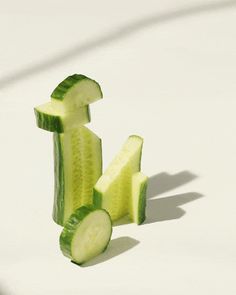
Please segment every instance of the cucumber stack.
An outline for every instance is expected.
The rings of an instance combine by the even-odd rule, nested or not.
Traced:
[[[52,93],[50,102],[40,105],[34,109],[38,128],[53,132],[54,154],[54,193],[53,220],[64,228],[60,236],[60,247],[62,252],[74,262],[80,265],[101,253],[107,248],[111,237],[112,229],[112,222],[128,214],[130,219],[137,224],[143,223],[145,219],[147,177],[140,171],[143,139],[136,135],[129,136],[123,147],[102,175],[102,143],[100,138],[85,126],[91,120],[89,104],[94,102],[103,97],[101,89],[97,82],[83,75],[76,74],[68,77],[58,85]]]
[[[36,121],[39,128],[53,132],[54,152],[54,169],[55,181],[53,215],[54,221],[60,225],[64,225],[71,215],[78,207],[92,203],[93,186],[96,182],[102,173],[102,146],[101,139],[84,125],[90,122],[90,115],[89,104],[101,99],[103,95],[99,84],[95,81],[83,75],[76,74],[68,77],[57,86],[51,95],[51,101],[35,108]]]

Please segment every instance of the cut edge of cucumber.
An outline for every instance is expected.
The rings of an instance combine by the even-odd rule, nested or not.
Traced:
[[[93,204],[98,208],[103,208],[108,211],[110,215],[113,222],[116,221],[129,213],[129,207],[132,184],[132,177],[134,173],[140,171],[141,163],[141,156],[142,152],[143,140],[140,136],[134,135],[130,135],[124,144],[121,149],[109,165],[103,174],[99,179],[95,185],[93,191]]]
[[[139,157],[138,161],[139,165],[139,170],[138,168],[139,172],[141,168],[142,146],[143,148],[143,138],[137,135],[130,135],[126,141],[123,145],[121,149],[115,157],[111,162],[99,179],[95,185],[95,190],[102,192],[106,190],[108,185],[115,180],[118,175],[115,175],[122,169],[121,167],[126,165],[129,161],[131,155],[139,151]],[[136,145],[135,149],[137,150],[134,152],[132,148],[132,144]],[[119,166],[117,170],[117,167],[116,167],[115,172],[113,167],[115,167],[116,166]],[[98,185],[101,188],[97,190]],[[102,188],[103,188],[103,190],[99,190]]]

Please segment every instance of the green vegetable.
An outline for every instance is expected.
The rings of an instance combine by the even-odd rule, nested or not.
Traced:
[[[65,112],[61,110],[56,108],[56,104],[51,102],[39,106],[34,109],[35,113],[37,126],[42,129],[53,132],[62,133],[67,131],[80,125],[83,125],[90,122],[90,115],[89,106],[86,106],[78,108],[73,112]]]
[[[143,174],[144,173],[138,172],[133,175],[132,180],[132,191],[130,203],[129,214],[131,220],[138,224],[142,224],[145,220],[146,197],[146,193],[148,180],[148,177]]]
[[[54,133],[54,143],[55,187],[53,218],[56,223],[63,225],[75,209],[83,205],[92,204],[93,187],[102,173],[102,148],[101,139],[96,136],[93,132],[84,126],[81,126],[65,133],[60,134]]]
[[[141,157],[142,148],[143,144],[143,140],[140,136],[132,135],[128,139],[120,151],[111,163],[103,175],[99,179],[94,188],[93,203],[98,208],[103,208],[108,211],[113,221],[114,221],[128,214],[129,212],[130,201],[130,197],[132,192],[132,177],[134,173],[140,171]]]
[[[57,102],[59,108],[63,109],[65,111],[73,111],[78,108],[88,105],[102,98],[103,96],[100,86],[97,82],[83,75],[79,74],[75,74],[68,77],[59,84],[51,94],[52,102]]]
[[[71,215],[66,224],[60,236],[60,246],[61,250],[65,256],[69,258],[74,262],[80,265],[84,263],[103,252],[107,247],[109,243],[111,237],[112,231],[112,225],[111,220],[109,214],[105,210],[101,209],[96,209],[91,206],[84,206],[79,208]]]
[[[102,146],[101,139],[83,125],[90,122],[90,117],[89,104],[101,98],[102,94],[101,88],[97,82],[83,75],[76,74],[68,77],[60,83],[52,93],[50,102],[39,106],[34,109],[38,127],[53,132],[54,150],[55,183],[54,198],[53,218],[58,224],[63,225],[75,209],[83,205],[92,203],[93,186],[96,182],[102,173]]]

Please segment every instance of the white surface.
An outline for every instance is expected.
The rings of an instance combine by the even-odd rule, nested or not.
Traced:
[[[236,1],[209,2],[205,1],[107,1],[25,1],[2,2],[0,13],[1,52],[0,57],[0,91],[1,99],[0,118],[1,138],[0,169],[1,185],[0,228],[1,240],[0,263],[0,295],[42,295],[141,294],[184,295],[235,294],[236,240],[236,200],[235,196],[236,138],[235,100],[236,90]],[[105,99],[92,105],[92,129],[103,138],[105,168],[129,134],[136,133],[144,136],[143,172],[152,177],[149,188],[148,215],[147,222],[143,226],[125,225],[114,228],[113,241],[105,255],[94,261],[91,267],[79,268],[61,255],[58,244],[58,237],[61,229],[51,221],[53,194],[53,163],[51,133],[36,129],[33,107],[47,101],[55,85],[69,74],[84,73],[101,83]]]

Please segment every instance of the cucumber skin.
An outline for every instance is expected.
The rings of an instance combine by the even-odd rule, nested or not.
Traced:
[[[53,135],[54,149],[54,194],[53,215],[53,219],[57,224],[62,225],[63,225],[64,221],[64,198],[65,186],[64,177],[63,154],[60,136],[58,133],[54,133]]]
[[[64,176],[65,171],[64,167],[63,146],[61,137],[62,135],[58,133],[55,132],[53,135],[54,147],[54,195],[53,212],[52,216],[54,221],[58,224],[62,226],[66,223],[65,217],[66,196],[65,193],[65,174]],[[93,194],[92,192],[90,201],[85,203],[82,203],[81,206],[86,205],[92,204],[93,202]],[[100,158],[99,168],[100,174],[101,177],[102,171],[102,156]],[[100,155],[102,155],[102,140],[99,138]]]
[[[63,133],[64,131],[63,123],[60,117],[60,116],[49,115],[44,113],[39,112],[35,107],[34,110],[36,119],[36,123],[39,128],[49,131],[54,132]]]
[[[145,181],[145,182],[141,184],[140,190],[140,194],[138,208],[138,220],[137,224],[140,225],[145,221],[146,217],[145,210],[146,212],[146,197],[147,185],[148,181]]]
[[[77,228],[83,219],[92,211],[89,207],[83,206],[74,211],[74,212],[70,217],[66,223],[62,232],[59,239],[60,245],[61,250],[65,256],[71,259],[72,259],[71,246],[72,240]]]
[[[97,86],[98,87],[101,94],[101,97],[103,97],[102,91],[100,86],[96,81],[91,79],[84,75],[80,74],[75,74],[70,76],[69,76],[60,83],[58,85],[54,90],[51,95],[51,99],[52,98],[63,101],[64,97],[69,89],[79,82],[85,79],[93,81]]]
[[[93,192],[93,204],[97,209],[98,207],[98,209],[102,207],[102,196],[103,196],[101,192],[97,191],[94,187]]]
[[[61,250],[64,255],[65,256],[73,260],[70,261],[78,265],[82,265],[86,261],[79,263],[75,261],[74,261],[72,256],[71,249],[71,245],[73,238],[78,226],[82,222],[85,217],[96,210],[98,209],[93,206],[94,205],[86,205],[88,206],[83,206],[75,210],[66,223],[62,232],[59,239],[60,247]],[[106,249],[110,241],[112,233],[112,227],[111,225],[111,230],[110,237],[107,244],[104,248],[102,252],[104,252]],[[102,209],[99,209],[106,212],[110,219],[111,224],[112,226],[112,222],[109,214],[106,210]]]

